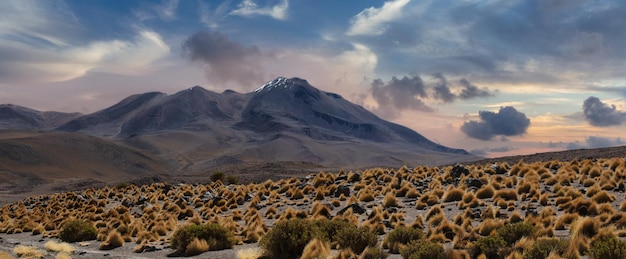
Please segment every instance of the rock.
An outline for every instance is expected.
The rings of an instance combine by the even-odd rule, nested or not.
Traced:
[[[451,178],[457,179],[464,175],[466,175],[470,174],[470,171],[462,165],[457,165],[453,167],[450,173],[450,175],[453,177]]]
[[[340,186],[335,190],[334,197],[338,197],[342,194],[344,194],[345,197],[350,197],[350,187],[348,186],[343,185],[341,186]]]
[[[362,214],[366,212],[366,211],[362,206],[357,203],[353,203],[349,205],[338,211],[336,215],[341,215],[350,208],[352,208],[353,213],[358,214]]]
[[[468,178],[467,180],[466,178],[465,184],[466,184],[468,188],[473,188],[480,189],[483,185],[482,181],[478,180],[480,179],[472,178]]]
[[[354,173],[351,178],[351,180],[350,178],[351,182],[357,182],[361,180],[361,174],[359,173]]]
[[[144,196],[140,196],[138,199],[138,202],[137,200],[136,205],[142,205],[149,200],[148,199],[148,198]]]
[[[342,181],[347,180],[347,175],[339,175],[341,176],[337,176],[335,180],[335,183],[340,183]]]

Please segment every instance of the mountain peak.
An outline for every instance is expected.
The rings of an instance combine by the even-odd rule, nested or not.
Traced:
[[[264,91],[266,91],[274,89],[289,89],[297,85],[308,85],[308,82],[306,80],[298,78],[290,78],[290,79],[283,77],[278,77],[257,88],[254,92],[256,93]]]

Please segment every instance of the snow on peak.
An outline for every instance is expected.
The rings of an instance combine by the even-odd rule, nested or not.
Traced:
[[[290,87],[292,84],[289,79],[283,77],[279,77],[271,81],[256,89],[254,92],[261,92],[261,91],[273,89],[281,87],[286,88]]]

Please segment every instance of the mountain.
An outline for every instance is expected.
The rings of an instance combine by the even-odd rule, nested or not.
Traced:
[[[398,166],[437,165],[476,159],[463,150],[446,147],[433,142],[409,128],[383,120],[360,106],[352,103],[337,94],[319,90],[303,79],[279,77],[248,93],[240,93],[230,90],[219,93],[195,86],[170,95],[158,92],[151,92],[129,96],[112,106],[90,114],[43,112],[13,105],[0,105],[0,138],[17,130],[66,133],[73,137],[84,135],[109,143],[117,148],[135,150],[160,162],[158,166],[175,175],[204,174],[208,171],[226,171],[270,163],[281,166],[285,164],[324,169],[352,169],[376,166]],[[21,154],[23,159],[35,159],[40,151]],[[86,154],[101,151],[95,148],[82,151]],[[75,148],[69,140],[66,147]],[[60,151],[65,147],[57,146]]]
[[[383,120],[367,110],[344,99],[339,95],[319,90],[303,79],[278,77],[250,93],[240,93],[230,90],[219,93],[195,86],[172,95],[160,93],[148,93],[131,96],[112,106],[97,112],[75,118],[55,129],[59,131],[83,133],[108,138],[116,142],[151,153],[170,164],[177,173],[202,172],[208,169],[242,163],[302,161],[332,168],[358,168],[371,166],[434,165],[473,159],[466,151],[443,146],[435,143],[409,128]]]
[[[66,113],[49,111],[47,112],[43,112],[21,106],[10,104],[0,104],[0,129],[52,129],[64,124],[73,119],[81,115],[80,113]]]

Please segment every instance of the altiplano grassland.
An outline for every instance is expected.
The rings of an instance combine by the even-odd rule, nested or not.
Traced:
[[[34,258],[96,258],[106,255],[110,258],[136,257],[195,256],[214,258],[580,258],[626,258],[626,205],[625,196],[626,162],[623,158],[510,163],[502,163],[462,166],[401,168],[397,169],[375,168],[359,171],[321,172],[302,177],[243,184],[225,184],[217,176],[211,184],[179,184],[157,183],[142,186],[124,185],[32,197],[0,208],[0,252],[0,258],[27,256]]]

